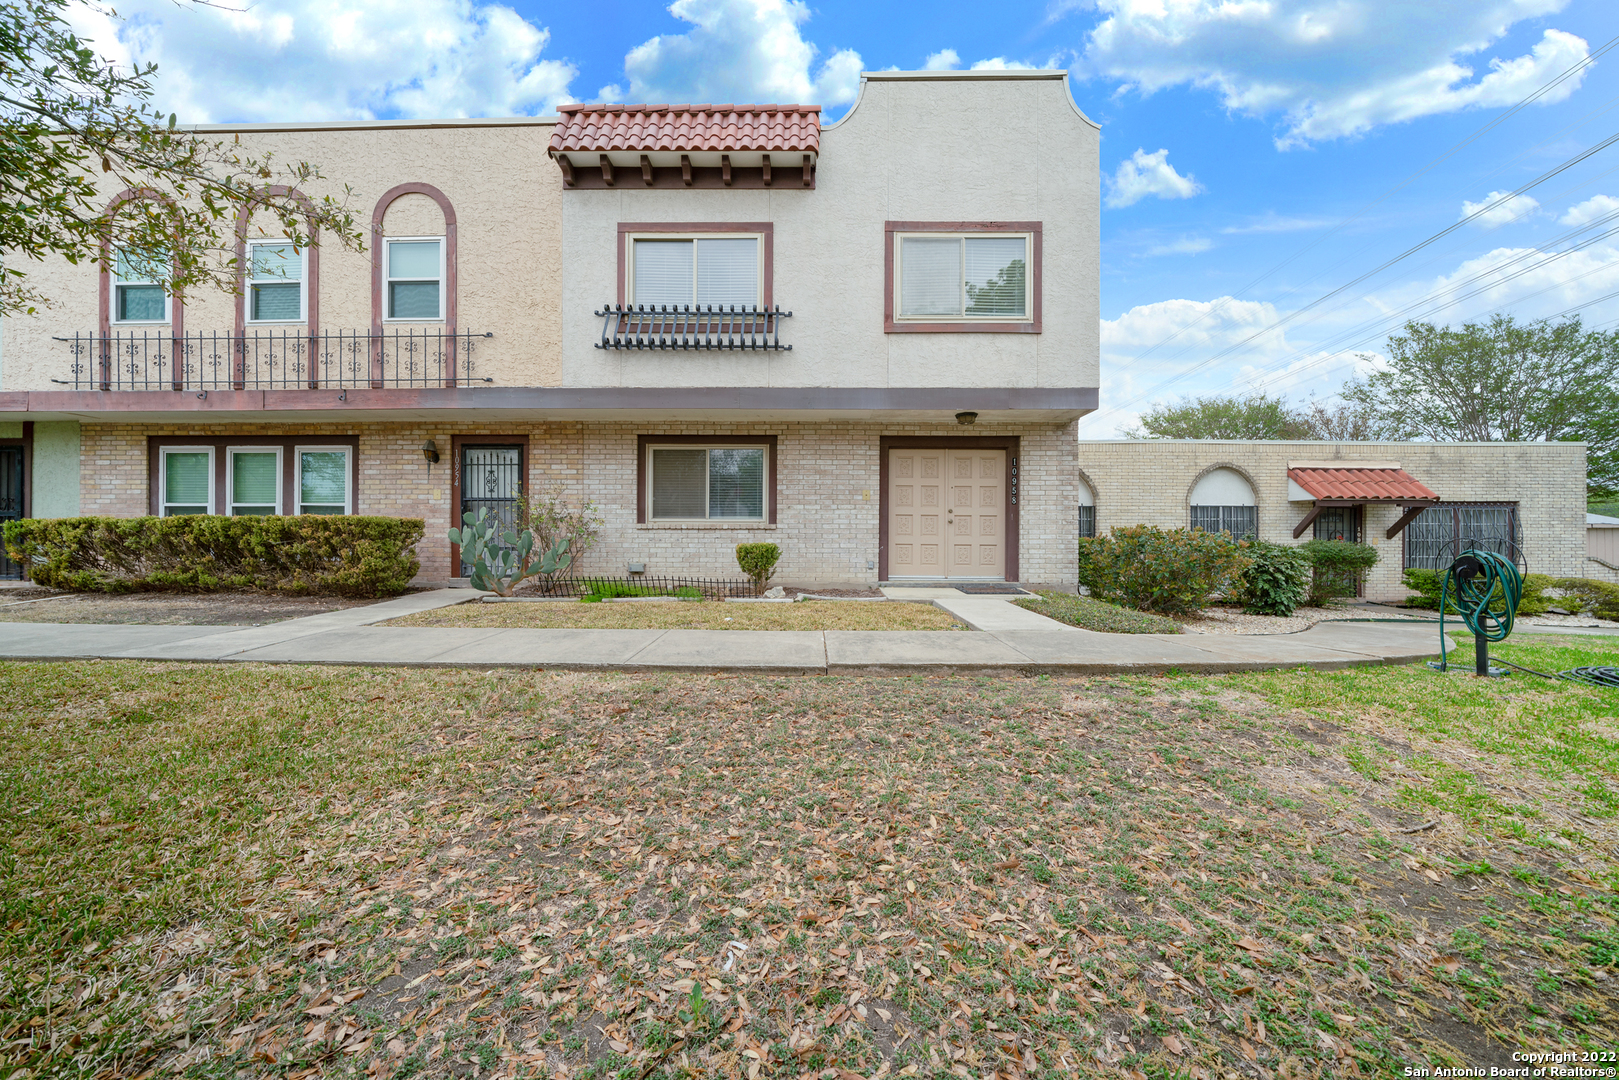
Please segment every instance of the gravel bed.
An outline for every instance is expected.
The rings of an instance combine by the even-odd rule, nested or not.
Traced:
[[[1363,619],[1369,617],[1407,621],[1424,621],[1417,617],[1368,610],[1360,607],[1298,608],[1292,616],[1282,617],[1245,614],[1240,608],[1213,607],[1200,612],[1196,618],[1176,618],[1186,634],[1223,634],[1256,635],[1297,633],[1325,621]]]
[[[1523,624],[1543,626],[1556,626],[1578,628],[1619,628],[1619,622],[1601,619],[1586,615],[1561,615],[1546,614],[1535,616],[1522,616],[1515,621]]]

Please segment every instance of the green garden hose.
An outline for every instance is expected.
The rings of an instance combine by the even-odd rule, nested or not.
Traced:
[[[1470,548],[1461,553],[1444,572],[1441,579],[1440,616],[1441,662],[1429,665],[1439,671],[1448,671],[1447,639],[1444,624],[1447,610],[1453,600],[1464,625],[1476,636],[1476,674],[1506,674],[1499,669],[1490,668],[1486,644],[1504,640],[1510,635],[1523,589],[1523,576],[1514,562],[1497,553]],[[1551,674],[1501,660],[1508,667],[1545,678],[1558,679],[1596,686],[1619,687],[1619,669],[1612,667],[1582,667]]]
[[[1445,615],[1453,599],[1463,622],[1480,644],[1479,674],[1488,674],[1488,661],[1482,650],[1485,642],[1501,642],[1510,635],[1523,588],[1522,574],[1511,560],[1493,552],[1471,549],[1461,553],[1444,572],[1441,579],[1440,616],[1441,660],[1437,670],[1448,671],[1448,655],[1446,651]]]

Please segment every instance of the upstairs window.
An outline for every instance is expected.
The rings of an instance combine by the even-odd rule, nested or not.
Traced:
[[[1027,321],[1031,307],[1031,238],[1029,234],[985,235],[902,234],[897,235],[897,309],[900,320]]]
[[[388,239],[385,262],[387,279],[386,286],[386,317],[393,320],[434,321],[441,319],[444,308],[443,293],[444,276],[443,245],[439,238]]]
[[[303,320],[306,307],[305,284],[305,253],[289,243],[255,243],[249,246],[249,319],[255,322],[294,322]]]
[[[168,255],[162,251],[148,254],[122,249],[115,254],[113,318],[118,322],[166,322],[169,317],[169,297],[162,283],[168,276]]]
[[[766,512],[765,494],[766,446],[726,446],[703,447],[681,446],[651,446],[649,452],[651,520],[711,520],[764,521]]]
[[[660,237],[632,239],[630,303],[640,306],[670,307],[679,310],[689,307],[750,308],[757,306],[762,295],[758,236],[730,236],[687,238]]]

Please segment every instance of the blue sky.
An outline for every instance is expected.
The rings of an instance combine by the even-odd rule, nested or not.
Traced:
[[[770,0],[492,4],[466,0],[257,0],[241,11],[132,0],[116,24],[86,13],[83,28],[109,56],[159,62],[160,103],[186,120],[219,122],[542,113],[567,100],[817,102],[838,116],[856,94],[860,69],[1006,65],[1069,68],[1078,103],[1103,126],[1103,411],[1081,423],[1085,437],[1110,437],[1153,403],[1192,394],[1262,391],[1329,398],[1348,376],[1376,365],[1386,335],[1408,316],[1458,324],[1504,310],[1529,320],[1577,309],[1588,325],[1619,327],[1619,269],[1619,185],[1619,143],[1502,204],[1415,255],[1313,307],[1307,305],[1619,131],[1619,47],[1439,163],[1412,175],[1619,35],[1619,5],[1583,0],[1101,0],[1026,4],[837,2],[809,5]]]

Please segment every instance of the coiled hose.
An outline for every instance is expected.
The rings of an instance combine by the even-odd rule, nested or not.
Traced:
[[[1500,642],[1510,635],[1523,590],[1523,575],[1511,560],[1494,552],[1470,549],[1461,553],[1444,572],[1441,579],[1440,614],[1441,658],[1436,670],[1448,671],[1447,638],[1444,625],[1447,610],[1453,601],[1465,626],[1478,638],[1488,643]],[[1610,666],[1581,667],[1550,674],[1502,660],[1497,661],[1509,667],[1548,679],[1560,679],[1595,686],[1619,687],[1619,668]]]

